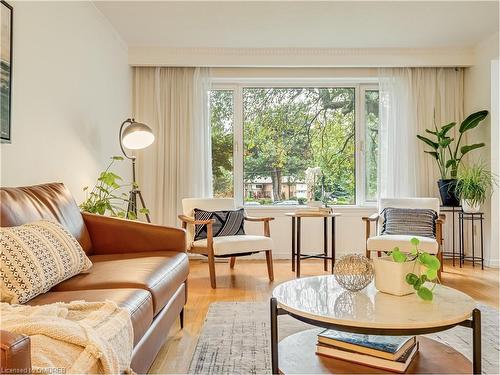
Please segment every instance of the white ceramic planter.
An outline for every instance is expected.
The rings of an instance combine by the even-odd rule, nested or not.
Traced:
[[[323,206],[323,202],[321,201],[309,201],[308,203],[307,201],[307,206],[310,207],[321,207]]]
[[[391,257],[387,256],[385,257],[373,258],[373,262],[375,274],[375,285],[376,289],[382,292],[398,296],[401,296],[413,293],[414,291],[413,287],[406,282],[406,275],[412,272],[418,274],[419,265],[416,265],[416,261],[399,263],[393,261]]]
[[[468,200],[464,199],[461,200],[462,210],[466,213],[476,213],[480,211],[480,205],[479,203],[473,204]]]

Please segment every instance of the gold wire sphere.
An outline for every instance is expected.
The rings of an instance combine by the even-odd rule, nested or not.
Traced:
[[[340,286],[347,290],[354,292],[364,289],[374,278],[374,270],[371,261],[365,256],[358,254],[349,254],[341,257],[335,264],[333,272],[336,280]]]

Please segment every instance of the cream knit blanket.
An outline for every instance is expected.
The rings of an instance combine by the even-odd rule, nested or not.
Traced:
[[[5,330],[24,335],[30,336],[33,372],[49,373],[94,374],[116,374],[124,372],[131,372],[130,367],[131,355],[133,347],[133,332],[130,314],[126,309],[118,307],[114,302],[92,302],[76,301],[69,303],[58,303],[40,306],[12,305],[1,303],[0,308],[0,326]]]

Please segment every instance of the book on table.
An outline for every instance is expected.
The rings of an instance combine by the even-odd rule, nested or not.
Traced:
[[[389,336],[358,334],[349,333],[332,330],[325,330],[318,335],[318,341],[316,353],[322,355],[396,372],[405,372],[418,350],[418,343],[415,336]]]
[[[318,335],[318,343],[334,347],[390,360],[395,360],[398,358],[416,343],[416,336],[387,336],[377,335],[357,334],[332,330],[325,330]]]
[[[317,354],[334,358],[348,361],[389,371],[404,373],[407,369],[418,351],[418,341],[412,347],[408,348],[406,352],[396,360],[390,360],[359,353],[342,349],[338,349],[334,347],[318,343],[316,351]]]

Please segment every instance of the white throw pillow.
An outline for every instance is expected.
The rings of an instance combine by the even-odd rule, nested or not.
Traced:
[[[38,295],[46,292],[59,283],[73,276],[90,269],[92,264],[80,245],[67,229],[57,222],[44,220],[15,227],[0,227],[0,280],[1,294],[0,298],[1,302],[18,303],[24,303]]]

